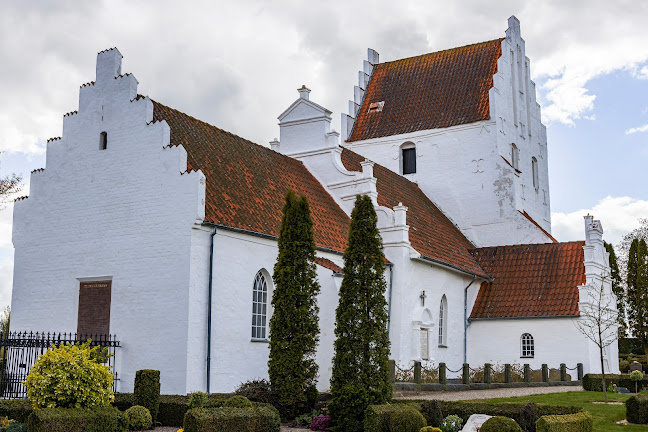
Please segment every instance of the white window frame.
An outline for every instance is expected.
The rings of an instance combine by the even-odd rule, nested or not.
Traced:
[[[440,304],[439,308],[438,333],[438,347],[447,347],[447,330],[448,310],[447,299],[445,295],[443,295]]]
[[[417,160],[416,145],[411,142],[406,142],[400,146],[399,152],[400,152],[399,156],[400,162],[400,170],[401,174],[405,175],[416,174],[418,169],[417,164]],[[404,163],[404,150],[414,149],[414,155],[415,168],[413,172],[405,174],[404,169],[405,168]]]
[[[535,345],[533,336],[529,333],[524,333],[521,337],[521,348],[520,346],[521,352],[521,358],[534,358],[535,354]]]
[[[268,324],[269,310],[268,303],[270,291],[266,277],[261,270],[255,275],[253,286],[252,309],[251,334],[253,341],[268,341]]]

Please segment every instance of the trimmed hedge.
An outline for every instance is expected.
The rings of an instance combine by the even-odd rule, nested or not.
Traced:
[[[591,432],[593,429],[593,421],[591,415],[586,411],[575,414],[559,415],[552,415],[542,416],[536,423],[536,432]]]
[[[126,430],[126,424],[123,415],[115,408],[108,407],[91,409],[77,408],[45,408],[34,410],[28,419],[28,428],[29,432],[120,432]]]
[[[0,400],[0,417],[8,417],[9,419],[13,419],[21,423],[27,423],[28,418],[33,411],[33,407],[29,401],[25,399],[15,399],[13,400]]]
[[[188,403],[189,397],[180,395],[161,395],[160,398],[158,416],[157,421],[164,426],[169,426],[180,427],[183,425],[184,417],[188,409]]]
[[[364,427],[364,432],[419,432],[422,428],[426,426],[426,420],[422,414],[413,406],[404,404],[370,405],[365,412]]]
[[[631,397],[625,402],[626,412],[626,418],[629,423],[640,424],[644,424],[648,423],[648,395],[644,394],[638,394]]]
[[[619,387],[624,387],[632,391],[635,387],[635,382],[630,379],[630,374],[619,374],[621,375],[606,374],[606,388],[615,383]],[[584,390],[589,391],[595,391],[599,392],[602,391],[601,386],[601,382],[602,374],[586,374],[583,378],[582,382]],[[648,376],[645,376],[643,380],[636,382],[640,389],[642,386],[648,386]]]
[[[133,404],[142,406],[148,409],[152,418],[153,426],[157,424],[160,398],[160,370],[143,369],[136,372],[133,397]]]
[[[267,407],[257,407],[255,408],[198,408],[189,410],[185,416],[184,423],[184,432],[279,432],[281,427],[280,418],[278,412]]]
[[[511,419],[511,418],[499,416],[495,416],[488,419],[484,422],[480,430],[480,431],[485,432],[522,432],[522,430],[518,423]]]

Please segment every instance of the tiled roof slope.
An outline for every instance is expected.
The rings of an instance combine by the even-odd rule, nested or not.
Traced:
[[[479,264],[494,280],[482,283],[470,318],[505,318],[555,316],[574,316],[579,314],[578,303],[579,299],[578,286],[586,283],[585,277],[583,241],[575,242],[538,244],[490,247],[476,249],[471,252]]]
[[[316,257],[315,261],[317,265],[319,265],[330,270],[335,274],[343,274],[343,270],[341,267],[334,263],[330,260],[326,258],[320,257]]]
[[[390,208],[397,206],[399,202],[408,207],[407,216],[407,223],[410,227],[409,236],[411,244],[417,252],[426,257],[430,258],[457,269],[481,276],[488,277],[469,252],[474,246],[460,231],[435,205],[421,190],[416,184],[386,168],[375,163],[373,170],[374,175],[377,179],[378,204]],[[366,158],[344,147],[342,153],[342,161],[346,169],[352,171],[361,171],[360,163]]]
[[[345,251],[348,234],[349,218],[301,162],[258,145],[154,101],[154,121],[167,121],[171,132],[170,145],[181,145],[186,149],[188,170],[202,170],[206,178],[206,189],[205,220],[212,223],[274,236],[279,234],[286,191],[291,188],[298,195],[305,195],[309,203],[313,220],[315,241],[318,246],[339,251]]]
[[[501,43],[503,39],[489,41],[404,59],[378,64],[375,67],[349,141],[357,141],[437,128],[442,128],[489,119],[489,91],[493,86],[493,76],[497,71],[497,61],[501,54]],[[382,111],[369,112],[369,103],[384,102]]]

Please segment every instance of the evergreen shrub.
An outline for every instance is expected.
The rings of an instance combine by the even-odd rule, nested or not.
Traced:
[[[188,409],[188,403],[189,397],[184,395],[160,395],[160,399],[158,413],[157,422],[164,426],[173,426],[182,427],[184,416]],[[116,407],[121,411],[125,411],[133,405],[133,393],[116,393],[114,402],[111,404]],[[2,401],[0,401],[0,415],[2,411]],[[211,398],[215,395],[209,395],[208,402]],[[216,395],[222,398],[224,396]]]
[[[481,427],[480,432],[522,432],[521,428],[513,419],[506,417],[499,416],[495,416],[490,418],[483,423]]]
[[[113,374],[109,367],[99,363],[103,358],[98,346],[91,349],[88,343],[74,345],[70,344],[64,344],[57,347],[53,346],[40,356],[31,369],[25,381],[28,397],[34,408],[48,408],[61,407],[66,408],[77,407],[91,408],[109,406],[114,398],[111,388],[113,384]]]
[[[199,408],[189,410],[185,416],[184,423],[184,432],[279,432],[281,426],[279,414],[276,409],[272,409],[268,407],[257,407],[253,408]]]
[[[121,432],[126,430],[126,423],[122,413],[114,407],[103,407],[101,408],[44,408],[34,410],[28,419],[28,428],[29,432]]]
[[[644,424],[648,423],[648,394],[638,394],[631,397],[625,402],[626,410],[626,418],[629,423],[640,424]]]
[[[236,395],[244,396],[253,402],[269,403],[274,404],[275,402],[274,394],[272,390],[270,382],[264,379],[257,379],[255,380],[250,380],[243,383],[238,387],[234,393]]]
[[[419,432],[443,432],[437,427],[430,426],[426,426],[422,428],[421,428]]]
[[[232,396],[232,397],[224,401],[223,407],[234,408],[252,408],[253,406],[252,402],[243,396]]]
[[[0,417],[8,417],[9,419],[13,419],[21,423],[26,423],[30,414],[34,411],[31,403],[27,400],[23,399],[14,399],[12,400],[0,400]]]
[[[619,338],[618,343],[618,350],[620,355],[625,354],[636,354],[641,355],[645,354],[642,343],[641,343],[640,339],[636,338]]]
[[[196,391],[192,393],[191,393],[189,397],[188,405],[189,409],[198,408],[203,407],[207,401],[207,397],[209,396],[205,393],[201,391]]]
[[[622,374],[618,375],[610,374],[606,374],[606,388],[616,383],[617,387],[624,387],[628,389],[634,389],[636,383],[630,378],[630,374]],[[587,374],[583,376],[582,384],[585,391],[602,391],[601,387],[602,383],[601,374]],[[638,382],[637,383],[639,387],[648,386],[648,376],[644,376],[644,379]]]
[[[519,422],[520,426],[524,432],[536,432],[536,422],[539,417],[537,408],[536,403],[529,403],[522,409]]]
[[[152,423],[152,418],[150,413],[148,409],[142,406],[136,405],[127,409],[124,413],[124,415],[128,430],[137,431],[146,430],[151,429]]]
[[[147,408],[151,415],[154,427],[157,423],[160,399],[160,370],[143,369],[136,372],[134,385],[133,402],[134,405],[139,405]]]
[[[577,414],[557,415],[542,416],[536,423],[536,428],[537,432],[591,432],[593,429],[593,421],[591,416],[586,410]]]
[[[10,423],[5,427],[0,427],[0,432],[27,432],[29,426],[25,423],[21,423],[17,421],[10,421]]]
[[[422,405],[422,412],[427,421],[427,425],[428,424],[435,427],[440,426],[444,418],[441,403],[437,400],[430,400]]]
[[[367,409],[364,418],[364,432],[420,432],[421,429],[426,426],[426,422],[423,416],[417,409],[410,405],[402,404],[395,404],[393,405],[385,404],[383,405],[370,405]]]

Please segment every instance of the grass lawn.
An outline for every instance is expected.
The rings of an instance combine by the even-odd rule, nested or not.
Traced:
[[[594,404],[593,401],[603,401],[603,392],[568,392],[566,393],[560,393],[533,395],[520,397],[502,398],[484,400],[479,402],[493,403],[504,402],[511,402],[526,403],[530,402],[557,405],[568,405],[579,406],[590,412],[593,418],[594,424],[594,431],[598,432],[613,431],[648,431],[648,425],[621,425],[614,423],[625,418],[625,405],[618,405]],[[625,402],[631,395],[613,394],[608,393],[608,399],[611,400]]]

